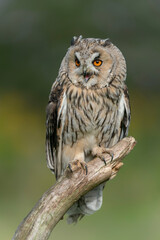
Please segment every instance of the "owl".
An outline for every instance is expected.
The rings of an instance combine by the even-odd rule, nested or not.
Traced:
[[[72,171],[74,162],[78,161],[87,175],[87,163],[92,160],[95,156],[100,157],[105,162],[105,154],[110,154],[112,161],[113,154],[110,150],[111,147],[127,135],[130,121],[130,112],[129,97],[127,87],[125,83],[126,77],[126,62],[121,52],[109,39],[87,38],[81,36],[72,38],[71,45],[62,61],[56,81],[52,85],[46,112],[46,146],[47,164],[50,169],[55,175],[57,180],[62,175],[67,167]],[[89,215],[100,209],[102,205],[103,191],[105,182],[87,193],[78,200],[68,211],[68,223],[72,223],[86,215]]]

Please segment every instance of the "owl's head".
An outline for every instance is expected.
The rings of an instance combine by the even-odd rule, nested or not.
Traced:
[[[124,81],[126,77],[126,65],[125,60],[122,54],[118,48],[111,43],[109,39],[101,40],[103,39],[86,38],[82,38],[82,36],[72,38],[71,45],[65,57],[65,64],[67,73],[69,78],[75,85],[87,88],[88,89],[93,87],[96,88],[102,88],[108,86],[111,81],[116,78],[119,78],[120,81]]]

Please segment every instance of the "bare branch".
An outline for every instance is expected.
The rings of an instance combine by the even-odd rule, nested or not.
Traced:
[[[105,166],[103,161],[97,158],[88,163],[88,174],[86,175],[82,168],[77,165],[77,170],[72,173],[70,171],[66,170],[63,176],[57,181],[55,185],[51,187],[48,191],[46,191],[28,215],[22,222],[17,229],[15,234],[11,240],[44,240],[48,239],[51,232],[55,226],[63,217],[66,212],[73,204],[76,201],[83,195],[101,183],[108,180],[112,179],[117,173],[119,169],[123,164],[121,160],[132,150],[136,143],[135,139],[132,137],[128,137],[123,139],[113,147],[111,148],[114,153],[114,159],[110,164],[110,156],[108,156],[108,164]]]

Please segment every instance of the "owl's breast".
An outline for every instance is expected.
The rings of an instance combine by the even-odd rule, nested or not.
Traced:
[[[98,145],[103,145],[107,146],[112,134],[114,130],[114,123],[116,119],[117,111],[117,104],[112,101],[105,96],[104,96],[103,92],[84,90],[80,90],[76,88],[72,88],[67,95],[67,108],[63,136],[63,140],[65,144],[72,146],[77,140],[90,136],[94,136]]]

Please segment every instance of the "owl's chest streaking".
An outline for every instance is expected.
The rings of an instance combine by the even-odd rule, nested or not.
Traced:
[[[83,139],[88,139],[86,145],[89,141],[90,146],[87,147],[92,149],[92,145],[109,146],[111,139],[114,135],[116,131],[117,119],[118,107],[120,96],[120,91],[116,92],[112,88],[112,93],[108,92],[108,88],[98,89],[89,89],[89,90],[76,87],[71,84],[63,94],[63,99],[59,113],[59,117],[58,118],[62,125],[62,139],[64,145],[68,145],[72,147],[78,140]]]

